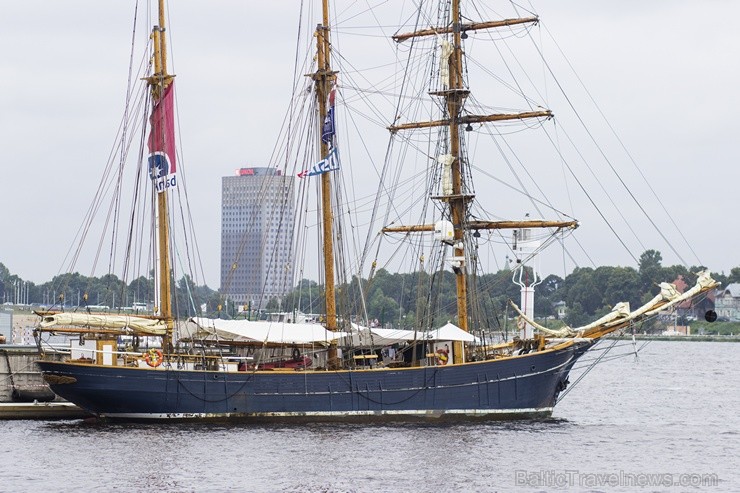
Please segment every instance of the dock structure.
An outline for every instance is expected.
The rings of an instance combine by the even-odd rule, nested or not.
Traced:
[[[29,403],[17,402],[0,402],[0,420],[52,420],[79,419],[88,417],[91,415],[77,406],[67,401],[60,400],[49,402],[33,402]]]
[[[55,395],[44,381],[38,367],[35,363],[39,356],[37,346],[23,345],[6,345],[0,345],[0,419],[76,419],[90,416],[85,411]]]

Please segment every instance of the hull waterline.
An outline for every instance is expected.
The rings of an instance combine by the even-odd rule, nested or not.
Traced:
[[[119,367],[68,362],[39,362],[44,377],[55,393],[100,417],[129,420],[198,420],[305,421],[313,422],[326,421],[493,420],[548,417],[551,413],[559,393],[566,387],[569,372],[577,360],[593,343],[580,342],[561,349],[544,351],[520,356],[459,365],[369,370],[224,372]]]

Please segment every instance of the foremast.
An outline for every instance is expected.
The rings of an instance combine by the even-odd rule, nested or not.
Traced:
[[[444,98],[447,111],[446,118],[432,121],[395,124],[388,128],[392,132],[413,129],[447,126],[449,130],[448,154],[446,158],[449,164],[451,179],[451,189],[443,191],[443,195],[434,198],[447,203],[453,227],[453,258],[455,262],[453,269],[456,276],[458,327],[469,332],[467,281],[464,242],[466,230],[536,227],[523,222],[506,222],[478,221],[474,223],[468,221],[469,204],[475,197],[466,190],[462,169],[464,157],[462,153],[460,125],[530,118],[549,118],[553,116],[549,110],[510,114],[476,115],[463,115],[463,107],[469,92],[464,86],[462,37],[464,32],[537,22],[536,17],[498,21],[470,23],[461,23],[460,0],[451,0],[451,25],[436,27],[393,36],[394,41],[400,42],[417,37],[452,34],[452,43],[448,48],[448,84],[441,90],[430,94]],[[433,225],[414,225],[384,228],[383,232],[411,232],[434,231]],[[462,363],[464,359],[463,342],[454,342],[454,363]],[[549,222],[538,227],[576,227],[575,221],[563,222]],[[443,45],[442,57],[446,57]]]
[[[322,226],[323,236],[323,257],[325,281],[326,324],[328,330],[334,331],[338,329],[336,306],[334,267],[333,221],[331,194],[331,173],[322,173],[321,179]],[[319,113],[319,125],[321,126],[327,117],[328,109],[328,96],[336,78],[336,72],[331,71],[330,43],[329,0],[322,0],[322,24],[317,25],[315,33],[317,48],[317,70],[312,76],[315,83],[315,91]],[[336,338],[330,342],[328,354],[328,367],[335,370],[339,366]],[[329,144],[320,138],[319,131],[320,155],[325,157],[329,152]]]
[[[172,307],[172,291],[170,253],[169,249],[170,241],[168,202],[168,191],[165,189],[157,193],[157,221],[159,284],[159,301],[158,314],[164,321],[166,325],[166,332],[163,338],[162,347],[165,352],[170,352],[172,347],[172,334],[174,323]],[[164,0],[158,0],[158,25],[153,27],[152,32],[154,74],[147,78],[151,91],[153,106],[163,97],[165,90],[172,82],[174,76],[167,72],[167,57],[165,27],[165,15]]]

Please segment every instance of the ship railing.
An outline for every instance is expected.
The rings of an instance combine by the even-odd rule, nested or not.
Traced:
[[[68,360],[77,363],[100,364],[107,366],[117,366],[164,369],[181,369],[219,371],[239,371],[240,365],[245,366],[247,362],[254,360],[253,356],[195,354],[185,354],[181,353],[168,355],[162,353],[160,348],[155,347],[140,351],[99,349],[93,348],[81,348],[77,351],[70,350],[65,353],[71,356],[73,352],[78,352],[80,357]],[[151,351],[157,356],[152,356]],[[146,356],[150,356],[148,362]]]

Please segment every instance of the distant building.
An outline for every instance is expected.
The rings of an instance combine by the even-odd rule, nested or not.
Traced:
[[[724,288],[718,289],[715,298],[715,310],[719,318],[734,321],[740,321],[740,283],[732,283]]]
[[[273,168],[240,168],[234,176],[222,177],[221,275],[221,292],[237,304],[251,305],[253,309],[264,308],[271,298],[282,298],[293,286],[293,268],[292,247],[294,220],[294,177],[282,175],[280,171]]]
[[[554,309],[556,313],[557,319],[562,320],[564,320],[567,314],[567,305],[565,301],[557,301],[559,302],[553,303],[553,309]]]
[[[668,326],[665,331],[663,331],[661,335],[672,336],[687,336],[691,335],[691,327],[686,325],[676,325],[672,326]]]
[[[685,300],[677,305],[676,312],[678,316],[687,320],[697,320],[704,319],[706,311],[715,310],[715,291],[709,291],[706,295],[696,299],[691,299]],[[679,293],[684,293],[689,286],[682,275],[678,275],[676,279],[672,282]]]

